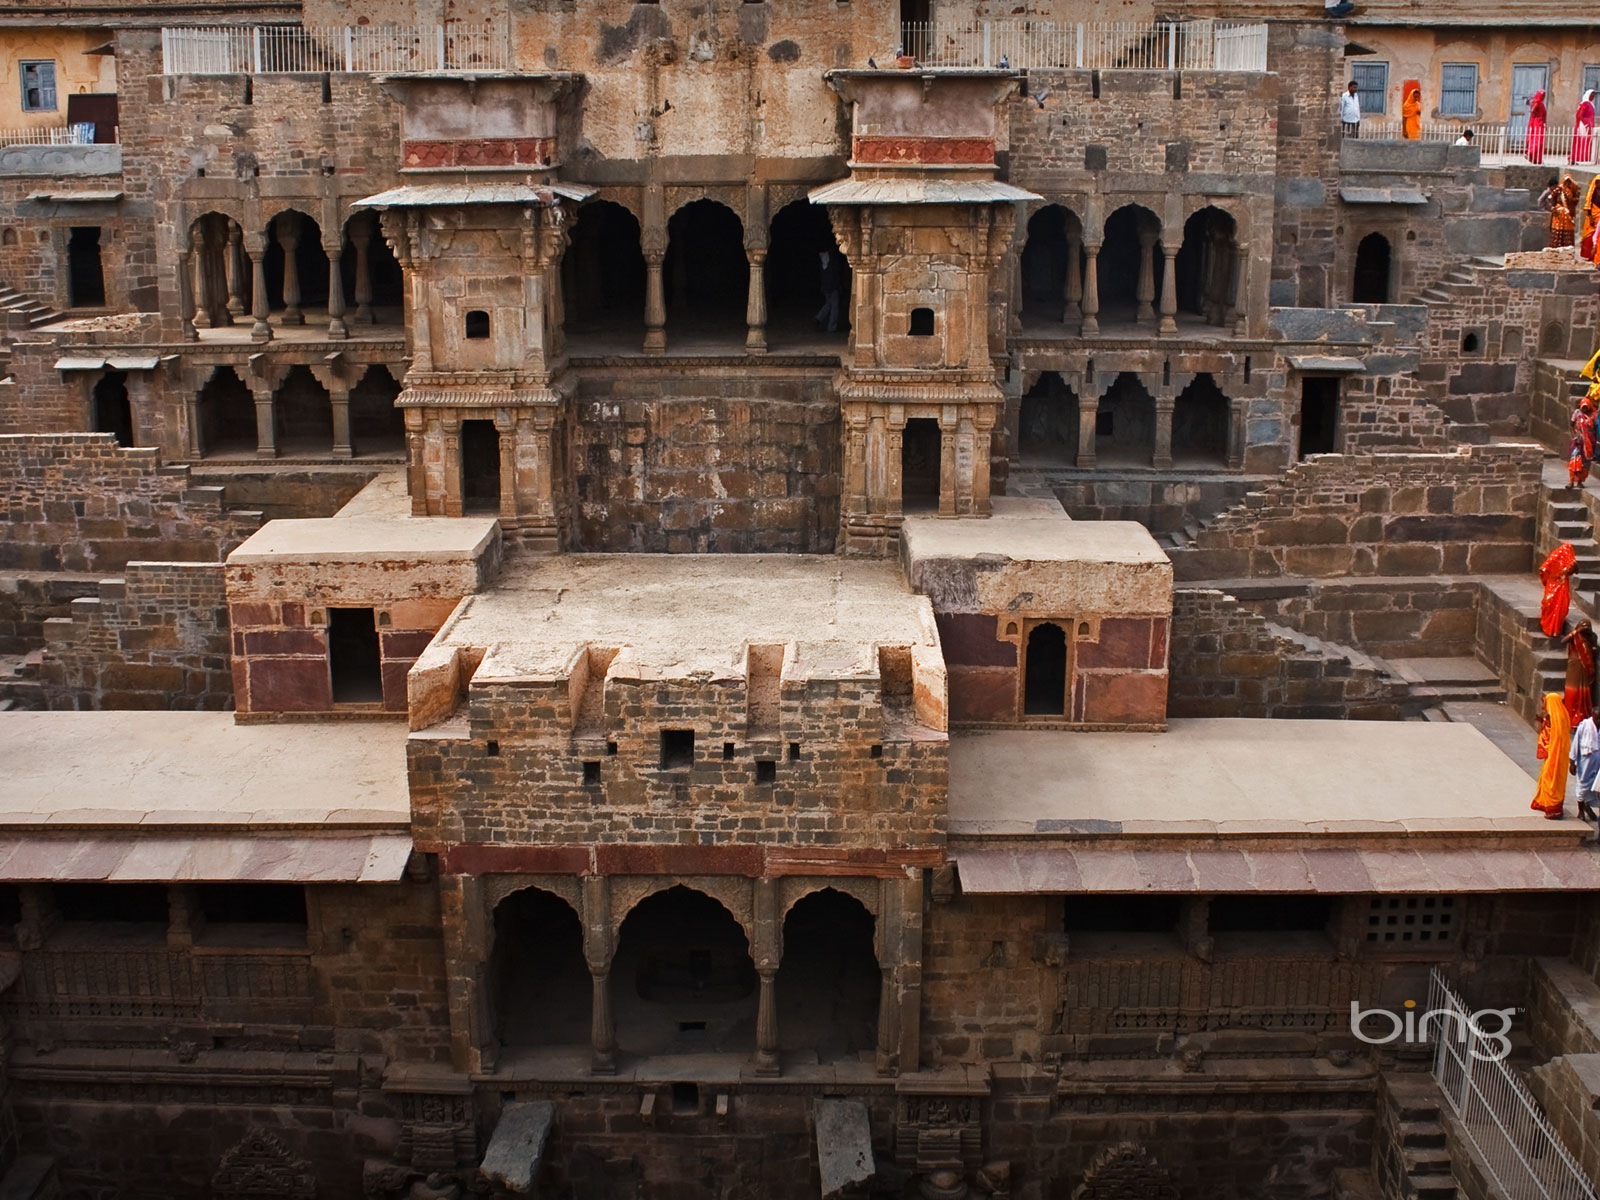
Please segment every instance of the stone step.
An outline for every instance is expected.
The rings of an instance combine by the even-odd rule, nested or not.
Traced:
[[[1452,1174],[1441,1175],[1416,1175],[1408,1176],[1408,1194],[1418,1200],[1455,1200],[1458,1195],[1458,1187]]]

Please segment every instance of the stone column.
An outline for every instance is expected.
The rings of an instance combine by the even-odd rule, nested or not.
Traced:
[[[304,325],[304,316],[301,306],[301,292],[298,272],[297,253],[300,237],[300,216],[295,213],[286,210],[277,217],[278,228],[277,239],[283,253],[282,289],[285,308],[280,321],[284,325]]]
[[[520,511],[518,502],[515,447],[516,441],[515,420],[509,418],[504,425],[498,418],[495,422],[499,459],[499,477],[500,487],[499,512],[502,517],[513,517]]]
[[[328,294],[328,334],[330,338],[337,339],[347,338],[349,334],[344,318],[346,310],[341,267],[342,245],[337,243],[330,248],[324,247],[327,254],[329,267]]]
[[[1248,337],[1248,245],[1241,242],[1234,245],[1229,280],[1227,299],[1228,319],[1233,325],[1234,335],[1238,337]]]
[[[246,241],[246,250],[251,264],[252,282],[252,316],[253,320],[250,336],[252,341],[264,342],[272,339],[273,333],[267,319],[269,309],[264,262],[266,247],[266,236],[253,234]]]
[[[1237,396],[1229,398],[1229,423],[1227,445],[1227,464],[1230,469],[1240,469],[1244,466],[1246,435],[1246,421],[1250,398]]]
[[[1142,227],[1138,232],[1140,252],[1140,262],[1137,280],[1135,321],[1142,322],[1153,320],[1155,316],[1153,304],[1156,295],[1153,270],[1154,250],[1158,237],[1158,231]]]
[[[609,880],[604,876],[594,875],[583,878],[584,951],[592,982],[591,1035],[591,1075],[614,1075],[617,1070],[617,1050],[609,978],[614,946],[610,915]]]
[[[1064,295],[1063,325],[1082,318],[1083,283],[1081,268],[1082,242],[1081,232],[1070,230],[1067,236],[1067,262]]]
[[[1087,337],[1099,335],[1099,325],[1097,317],[1099,309],[1097,260],[1100,244],[1085,242],[1083,246],[1084,257],[1084,278],[1081,304],[1082,318],[1079,335]]]
[[[1080,396],[1078,410],[1077,450],[1075,464],[1079,468],[1088,468],[1096,465],[1096,432],[1098,401],[1098,396],[1094,395]],[[1091,378],[1088,385],[1091,389],[1095,385]]]
[[[748,251],[749,275],[747,306],[747,349],[752,353],[764,354],[768,348],[765,329],[767,318],[767,310],[764,281],[764,262],[767,250],[753,248]]]
[[[206,234],[207,251],[202,258],[202,269],[205,275],[206,306],[213,325],[217,327],[232,326],[232,317],[228,305],[227,261],[229,253],[229,246],[226,227],[213,224]]]
[[[781,915],[776,880],[764,877],[755,881],[753,899],[752,951],[759,982],[756,1041],[755,1074],[763,1076],[777,1076],[781,1073],[775,980],[782,958]]]
[[[646,328],[643,346],[644,353],[664,353],[666,349],[664,288],[663,271],[664,251],[650,250],[645,252],[647,275],[645,310],[645,324]]]
[[[1169,469],[1172,465],[1172,428],[1175,399],[1171,389],[1164,389],[1157,393],[1155,401],[1155,419],[1154,442],[1151,465],[1158,469]]]
[[[1159,335],[1174,335],[1178,332],[1175,317],[1177,309],[1175,261],[1177,254],[1177,248],[1164,246],[1164,271],[1160,296],[1160,319],[1158,330]]]
[[[189,379],[184,378],[186,427],[185,434],[185,448],[188,458],[195,459],[201,457],[202,449],[200,431],[200,419],[199,396]]]
[[[181,338],[186,341],[198,341],[198,335],[194,321],[193,278],[194,278],[193,255],[190,243],[185,241],[183,251],[179,254],[177,280]]]
[[[360,217],[349,224],[349,237],[355,253],[355,275],[354,294],[356,308],[353,320],[357,324],[376,324],[376,317],[372,307],[372,291],[369,254],[372,232],[369,218]]]
[[[230,222],[228,234],[227,264],[228,270],[228,310],[231,315],[238,316],[247,312],[245,293],[246,259],[243,248],[243,229],[235,222]]]
[[[441,458],[443,515],[453,517],[464,516],[461,444],[461,425],[459,416],[452,416],[441,423],[443,449]]]
[[[275,438],[274,401],[271,387],[256,386],[251,388],[256,411],[257,437],[258,444],[256,453],[259,458],[270,459],[278,457]]]
[[[881,976],[879,1014],[875,1066],[877,1073],[885,1075],[895,1075],[897,1067],[899,1039],[899,1011],[897,990],[894,979],[894,969],[892,965],[882,965],[880,969]]]
[[[959,485],[956,467],[956,433],[941,417],[940,424],[940,452],[938,514],[942,516],[956,516]]]
[[[336,459],[353,459],[353,448],[351,436],[349,404],[350,400],[350,388],[341,386],[329,387],[329,394],[332,418],[332,456]]]
[[[190,260],[193,272],[193,305],[191,319],[192,325],[197,329],[211,328],[213,323],[211,310],[214,302],[211,292],[211,273],[208,269],[207,241],[203,221],[199,221],[190,229]]]
[[[885,480],[885,494],[882,498],[882,511],[893,517],[901,517],[904,511],[902,465],[902,453],[904,434],[904,424],[897,428],[883,426],[885,434],[883,438],[883,473]]]

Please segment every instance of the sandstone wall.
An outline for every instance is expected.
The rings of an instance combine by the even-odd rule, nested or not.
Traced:
[[[1468,578],[1386,578],[1382,579],[1312,580],[1229,587],[1242,607],[1309,637],[1355,647],[1367,654],[1382,657],[1473,656],[1477,645],[1479,586]]]
[[[692,375],[602,369],[584,373],[570,436],[576,547],[587,551],[828,553],[833,550],[839,522],[840,450],[839,412],[829,369],[725,367]]]
[[[1337,83],[1344,78],[1344,31],[1325,22],[1302,24],[1275,22],[1269,26],[1268,62],[1281,81],[1276,105],[1277,169],[1271,276],[1271,303],[1275,305],[1318,307],[1330,303],[1334,294],[1336,248],[1333,230],[1337,227],[1338,142]]]
[[[1211,589],[1182,588],[1175,591],[1168,710],[1172,717],[1225,717],[1365,719],[1395,720],[1402,714],[1406,685],[1348,646],[1329,646],[1270,623],[1224,592]]]
[[[233,705],[233,682],[229,659],[228,617],[221,564],[130,562],[121,579],[100,582],[97,596],[73,601],[70,617],[49,620],[44,627],[48,650],[40,670],[46,707],[53,709],[225,710]]]
[[[0,570],[117,572],[133,560],[218,562],[259,525],[259,514],[225,510],[220,489],[192,487],[186,467],[164,467],[154,449],[120,449],[110,434],[51,434],[37,436],[0,434],[0,481],[10,504],[8,534],[0,543]]]
[[[89,575],[32,574],[6,572],[0,575],[0,655],[24,655],[44,643],[44,624],[48,619],[69,617],[73,601],[83,597],[93,597],[98,594],[99,580]]]
[[[1454,454],[1378,453],[1316,456],[1294,466],[1279,480],[1202,527],[1192,546],[1170,551],[1178,580],[1289,576],[1395,575],[1517,573],[1530,569],[1542,449],[1530,442],[1464,447]]]

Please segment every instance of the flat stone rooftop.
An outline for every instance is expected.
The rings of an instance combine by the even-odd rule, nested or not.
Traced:
[[[951,737],[950,828],[952,835],[1073,834],[1390,834],[1416,832],[1562,832],[1563,826],[1530,809],[1535,786],[1521,767],[1471,725],[1447,723],[1234,719],[1174,719],[1165,733],[1010,731],[956,734]],[[1565,829],[1580,829],[1573,802]]]
[[[627,554],[513,558],[492,590],[467,598],[436,638],[434,648],[477,647],[487,651],[475,679],[566,677],[574,655],[584,646],[624,649],[644,678],[743,677],[748,645],[794,644],[791,672],[807,677],[847,677],[878,673],[878,646],[938,646],[937,633],[929,600],[909,592],[895,564],[815,556],[755,555],[649,555]]]
[[[457,518],[343,514],[327,518],[281,519],[270,521],[233,551],[227,559],[229,566],[268,565],[284,562],[368,563],[376,559],[409,562],[449,562],[474,561],[483,556],[496,536],[496,520],[490,516]]]

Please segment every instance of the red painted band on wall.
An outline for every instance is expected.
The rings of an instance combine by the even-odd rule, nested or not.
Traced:
[[[933,165],[960,164],[994,164],[995,144],[993,138],[958,138],[902,136],[858,136],[853,138],[852,160],[857,163],[880,164],[904,163]]]
[[[552,164],[555,156],[555,138],[491,138],[456,140],[408,140],[403,143],[402,161],[405,168],[524,166],[538,167]]]

